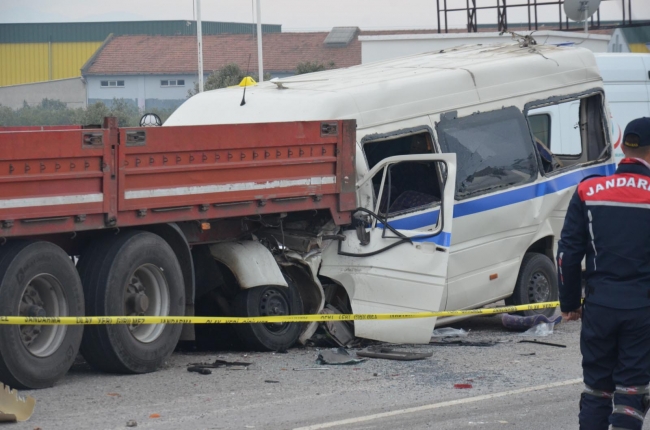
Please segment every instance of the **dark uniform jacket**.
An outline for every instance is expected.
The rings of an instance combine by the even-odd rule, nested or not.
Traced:
[[[614,175],[588,179],[579,184],[570,202],[560,240],[557,258],[560,302],[562,312],[573,311],[581,306],[581,263],[586,254],[586,302],[619,309],[632,309],[650,306],[650,169],[638,160],[626,158],[621,161]]]

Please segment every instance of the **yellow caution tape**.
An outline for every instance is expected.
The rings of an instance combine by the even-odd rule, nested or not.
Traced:
[[[370,320],[392,320],[422,318],[447,317],[473,315],[486,315],[552,308],[559,306],[559,301],[494,308],[487,308],[468,310],[410,313],[402,314],[325,314],[249,317],[219,317],[171,316],[167,317],[153,316],[136,317],[128,316],[80,317],[32,317],[0,316],[0,325],[105,325],[126,324],[130,325],[151,324],[230,324],[312,322],[337,321]]]

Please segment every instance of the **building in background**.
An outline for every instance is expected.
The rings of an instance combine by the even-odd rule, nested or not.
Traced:
[[[5,86],[81,77],[80,69],[106,40],[108,36],[135,35],[186,36],[196,35],[196,21],[177,21],[92,22],[68,23],[0,24],[0,87]],[[244,23],[211,22],[203,21],[202,26],[203,35],[228,34],[256,34],[256,24]],[[261,28],[263,33],[281,33],[281,25],[265,25]]]
[[[614,31],[610,44],[610,52],[623,52],[646,53],[650,53],[650,25],[645,26],[631,27],[623,28],[619,28]]]
[[[83,67],[83,77],[87,83],[88,104],[99,101],[109,104],[115,99],[132,100],[142,111],[154,108],[175,108],[187,99],[188,91],[194,88],[198,79],[196,38],[189,36],[116,36],[107,41]],[[263,36],[264,62],[264,71],[274,77],[284,77],[294,75],[300,62],[314,62],[337,68],[361,64],[361,46],[358,39],[359,30],[355,27],[334,28],[330,33],[268,33]],[[203,35],[203,61],[206,76],[228,64],[235,63],[243,70],[249,70],[253,73],[258,70],[256,37],[251,34]]]

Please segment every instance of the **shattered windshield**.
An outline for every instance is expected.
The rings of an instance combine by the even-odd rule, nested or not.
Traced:
[[[523,114],[514,107],[491,112],[475,114],[469,117],[441,121],[437,127],[441,146],[444,152],[452,152],[457,154],[457,164],[456,197],[460,199],[479,193],[524,183],[534,179],[537,173],[537,164],[531,139]]]

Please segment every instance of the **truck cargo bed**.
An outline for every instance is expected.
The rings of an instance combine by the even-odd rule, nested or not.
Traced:
[[[350,222],[350,211],[356,208],[354,168],[355,164],[355,121],[325,121],[224,125],[135,128],[117,128],[113,119],[108,118],[102,129],[82,129],[0,132],[0,238],[37,235],[194,220],[198,221],[273,213],[328,209],[337,225]]]

